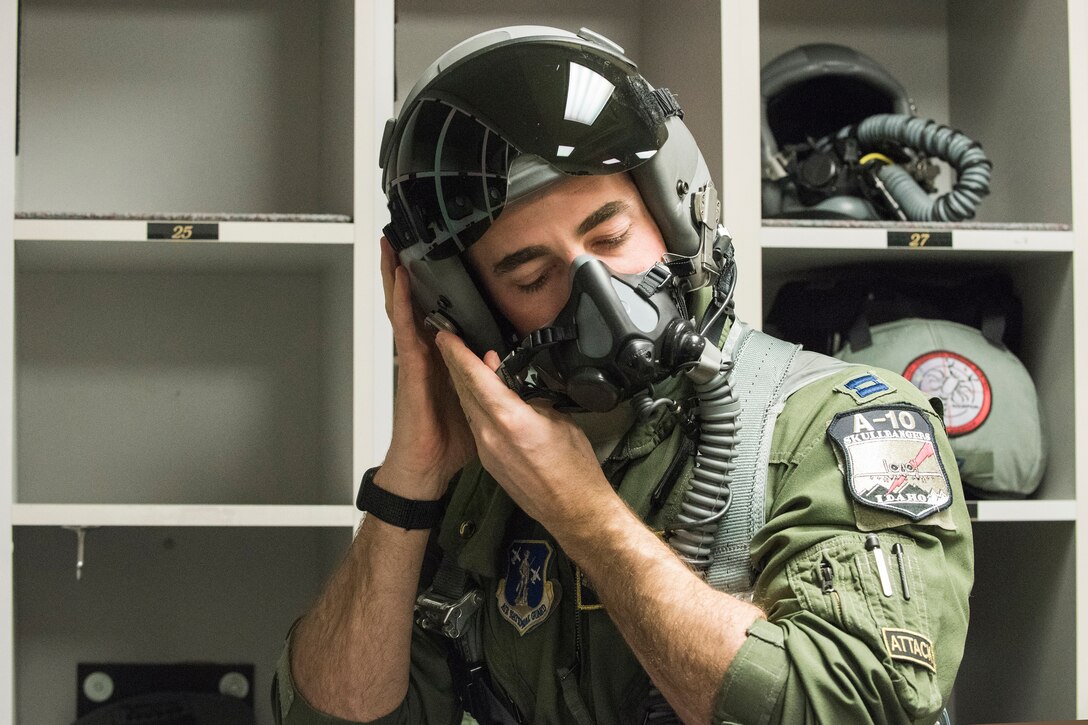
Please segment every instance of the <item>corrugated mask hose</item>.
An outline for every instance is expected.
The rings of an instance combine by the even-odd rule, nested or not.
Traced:
[[[712,551],[718,527],[728,511],[731,501],[730,489],[735,462],[740,402],[734,395],[729,379],[727,365],[725,369],[704,382],[696,381],[694,386],[698,401],[696,410],[699,432],[691,486],[684,496],[676,523],[669,531],[669,545],[686,562],[693,566],[700,575],[705,575],[712,562]],[[643,723],[670,725],[681,722],[658,689],[652,686]],[[663,405],[675,406],[671,399],[652,399],[649,395],[641,394],[633,399],[636,410],[644,417]]]
[[[856,137],[862,149],[877,148],[885,144],[897,144],[914,150],[928,157],[936,157],[950,164],[957,176],[953,189],[933,199],[902,166],[887,164],[877,170],[877,175],[909,220],[955,222],[973,218],[978,205],[989,192],[992,165],[979,144],[960,132],[929,120],[902,114],[879,114],[868,118],[855,126],[846,127],[838,132],[837,138]]]

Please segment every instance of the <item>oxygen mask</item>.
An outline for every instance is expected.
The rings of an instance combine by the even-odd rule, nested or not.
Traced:
[[[570,297],[551,325],[530,333],[504,360],[498,371],[506,383],[525,398],[546,397],[560,410],[612,411],[618,404],[650,389],[652,385],[676,374],[702,368],[716,375],[720,369],[720,352],[699,333],[689,317],[679,284],[667,266],[660,262],[641,274],[619,274],[591,255],[581,255],[573,261],[570,273]]]

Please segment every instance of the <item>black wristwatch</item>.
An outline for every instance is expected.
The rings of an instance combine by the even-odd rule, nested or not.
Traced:
[[[356,501],[356,507],[361,511],[365,511],[388,523],[408,530],[421,529],[430,529],[440,521],[443,511],[443,500],[418,500],[405,498],[385,490],[372,481],[380,465],[367,470],[363,475]]]

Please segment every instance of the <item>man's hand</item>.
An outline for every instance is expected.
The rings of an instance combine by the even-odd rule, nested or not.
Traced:
[[[489,351],[482,362],[456,335],[443,332],[435,340],[449,371],[474,438],[481,462],[523,510],[559,537],[567,527],[581,525],[592,516],[594,497],[616,498],[604,476],[589,441],[569,417],[553,410],[546,404],[527,404],[494,374],[500,362],[496,352]]]
[[[611,489],[585,436],[569,418],[541,405],[527,405],[494,374],[500,359],[490,351],[481,362],[456,336],[441,332],[436,341],[448,368],[475,439],[481,461],[521,508],[546,527],[592,582],[610,616],[646,670],[685,722],[709,722],[714,697],[722,676],[746,638],[746,629],[763,614],[759,609],[709,587],[636,517]]]
[[[315,604],[299,622],[291,639],[291,668],[297,692],[316,710],[350,721],[373,721],[401,706],[409,689],[413,608],[428,536],[425,530],[406,530],[367,515],[347,553]],[[375,482],[394,493],[413,499],[440,498],[452,476],[475,454],[473,441],[448,375],[430,337],[414,314],[407,273],[386,240],[382,240],[382,272],[386,311],[391,322],[400,359],[393,440]],[[448,702],[451,713],[456,704]]]
[[[433,340],[416,313],[411,300],[409,276],[388,241],[383,236],[381,244],[381,268],[387,315],[392,325],[399,363],[392,441],[383,466],[376,479],[379,484],[405,497],[438,499],[443,494],[449,481],[475,454],[473,439],[444,366],[435,349]]]

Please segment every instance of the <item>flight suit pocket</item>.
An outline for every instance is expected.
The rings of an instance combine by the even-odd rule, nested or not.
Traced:
[[[941,704],[934,651],[935,626],[940,623],[931,620],[925,580],[919,568],[915,541],[885,530],[876,537],[879,548],[866,546],[866,533],[855,533],[838,536],[811,547],[793,559],[786,568],[789,582],[802,608],[820,617],[861,641],[882,664],[908,717],[916,718],[939,711]]]

